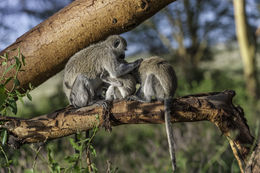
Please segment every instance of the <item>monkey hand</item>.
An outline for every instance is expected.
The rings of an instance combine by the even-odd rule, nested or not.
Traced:
[[[103,71],[100,75],[100,79],[106,79],[108,76],[108,72],[107,71]]]
[[[104,82],[116,87],[122,87],[123,85],[124,84],[115,78],[113,78],[109,77],[107,72],[102,72],[100,76],[100,79]]]
[[[143,58],[140,58],[136,60],[135,63],[139,65],[137,66],[140,66],[141,62],[142,64]]]

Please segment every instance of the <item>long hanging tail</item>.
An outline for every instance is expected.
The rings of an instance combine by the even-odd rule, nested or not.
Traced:
[[[169,151],[171,159],[173,172],[176,170],[176,162],[175,153],[174,138],[172,125],[171,120],[171,112],[170,107],[171,109],[173,99],[171,98],[167,99],[164,100],[165,112],[165,123],[167,138],[168,139]]]

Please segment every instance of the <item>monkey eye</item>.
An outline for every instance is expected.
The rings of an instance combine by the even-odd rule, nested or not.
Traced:
[[[120,42],[120,40],[116,40],[114,43],[114,47],[117,48],[119,46]]]

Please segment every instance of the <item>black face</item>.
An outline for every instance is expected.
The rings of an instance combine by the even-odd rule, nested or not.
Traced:
[[[120,56],[119,54],[119,59],[124,59],[125,58],[125,54],[121,54]]]

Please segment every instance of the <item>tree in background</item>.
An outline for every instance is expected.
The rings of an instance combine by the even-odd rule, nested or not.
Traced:
[[[185,78],[191,85],[192,80],[201,81],[203,73],[199,68],[199,63],[203,60],[210,60],[212,57],[211,50],[211,46],[217,43],[230,40],[234,37],[233,30],[233,15],[230,11],[232,4],[226,1],[210,1],[184,0],[174,2],[174,4],[167,7],[157,15],[147,21],[139,28],[140,34],[145,34],[147,38],[141,40],[146,40],[150,47],[149,51],[153,53],[170,53],[171,60],[179,63]]]
[[[238,42],[240,48],[241,56],[243,61],[244,69],[244,74],[248,95],[252,97],[253,98],[259,98],[259,85],[257,77],[256,58],[256,44],[255,39],[252,33],[248,24],[245,8],[246,4],[245,5],[245,0],[233,0],[236,26],[236,31]]]

